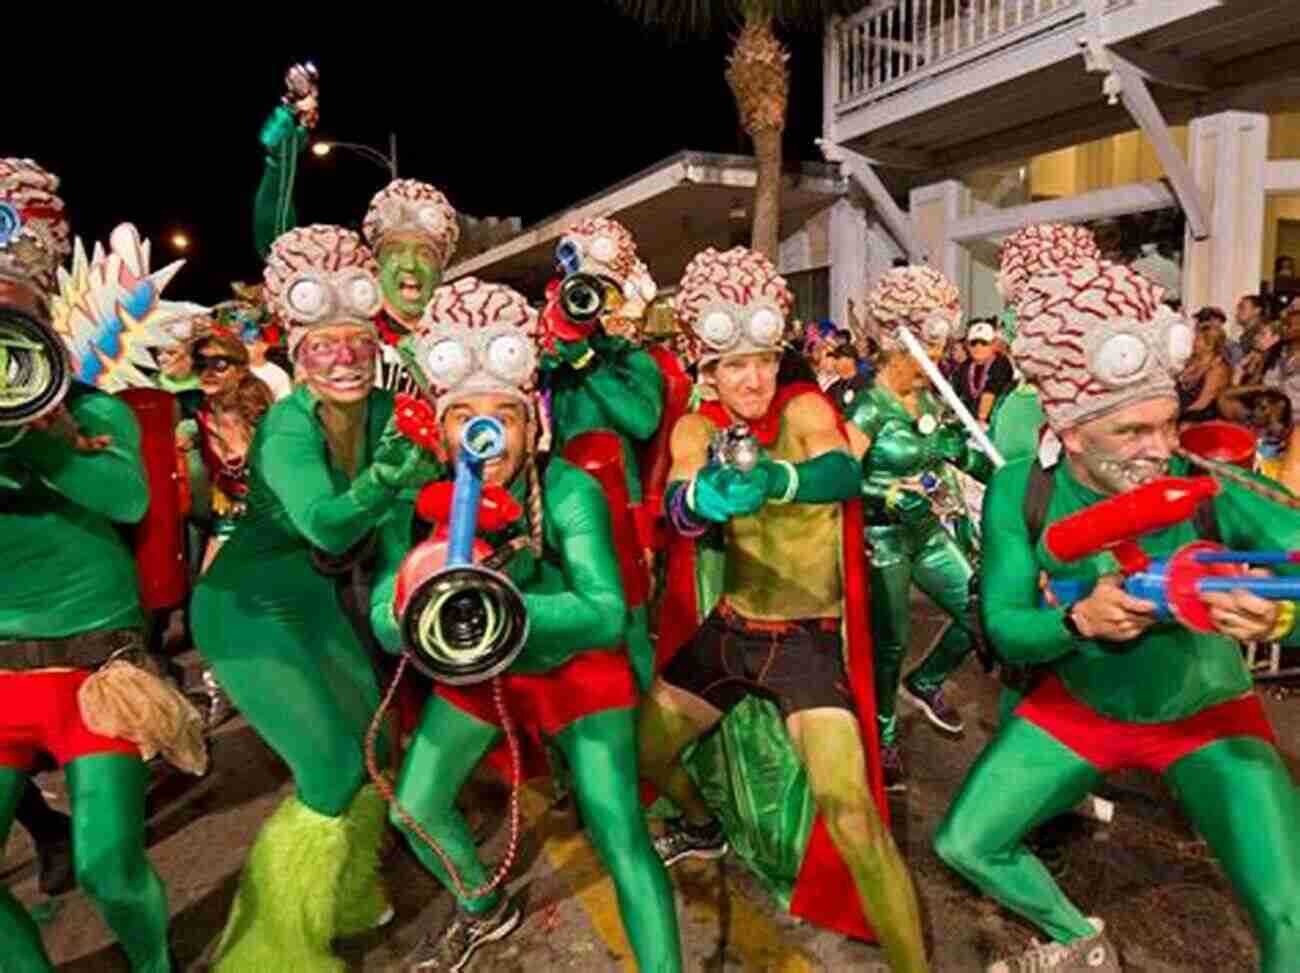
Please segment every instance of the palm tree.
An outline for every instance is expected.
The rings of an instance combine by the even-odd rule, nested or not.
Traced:
[[[754,143],[757,170],[751,246],[776,262],[778,254],[781,204],[782,140],[787,114],[790,81],[788,53],[775,34],[776,23],[792,26],[820,25],[828,16],[860,8],[863,1],[841,0],[621,0],[622,7],[647,25],[660,26],[679,35],[710,33],[725,25],[741,24],[724,74],[735,99],[742,127]]]

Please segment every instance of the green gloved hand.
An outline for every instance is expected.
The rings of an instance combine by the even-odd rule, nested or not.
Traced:
[[[930,499],[924,494],[913,490],[902,490],[896,494],[887,503],[888,509],[902,525],[909,527],[915,527],[925,523],[927,519],[933,516]]]
[[[785,472],[776,464],[768,460],[762,460],[751,470],[746,472],[730,468],[726,471],[732,475],[726,480],[726,496],[732,517],[749,516],[758,512],[772,495],[771,481],[774,475],[784,476]]]
[[[584,337],[574,341],[556,341],[555,348],[557,355],[566,363],[575,368],[582,368],[589,364],[591,356],[591,349],[588,341]]]
[[[743,504],[752,499],[743,484],[737,484],[738,471],[730,467],[711,465],[703,468],[697,473],[687,498],[688,508],[699,518],[715,523],[727,523],[734,515],[734,502]]]
[[[446,466],[430,453],[407,438],[398,430],[395,416],[389,420],[376,447],[370,469],[378,483],[394,491],[420,487],[433,480],[443,477],[446,472]]]
[[[964,460],[968,449],[966,433],[964,429],[958,425],[948,424],[942,426],[936,430],[931,438],[932,445],[938,455],[948,462],[958,465]]]
[[[259,135],[260,142],[269,153],[276,154],[294,147],[294,140],[298,138],[298,132],[306,132],[299,127],[291,108],[281,104],[273,111],[264,124]]]

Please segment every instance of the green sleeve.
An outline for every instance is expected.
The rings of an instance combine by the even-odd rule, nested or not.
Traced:
[[[75,504],[119,523],[136,523],[144,516],[149,504],[149,490],[141,459],[141,434],[134,416],[127,404],[104,393],[92,392],[78,395],[68,409],[85,436],[111,436],[111,444],[103,450],[81,451],[59,436],[35,430],[29,431],[11,450],[18,461],[40,477],[48,486]]]
[[[393,612],[393,603],[397,573],[411,547],[412,522],[414,515],[414,494],[404,496],[395,503],[379,527],[377,562],[375,566],[371,593],[370,620],[373,633],[384,650],[393,654],[400,654],[402,650],[400,630]]]
[[[381,517],[391,506],[397,494],[378,482],[372,467],[365,468],[345,490],[336,489],[321,431],[313,418],[303,411],[296,399],[286,399],[268,413],[255,441],[251,464],[280,502],[296,530],[313,546],[333,555],[346,553],[371,530],[376,527]]]
[[[643,441],[650,439],[658,429],[663,410],[664,388],[662,373],[652,357],[644,350],[629,347],[626,351],[611,351],[602,347],[598,352],[598,358],[585,378],[584,384],[616,431],[634,440]]]
[[[793,465],[799,483],[792,501],[801,503],[814,504],[834,503],[858,498],[862,489],[861,468],[846,450],[835,449]],[[769,496],[780,496],[784,494],[789,482],[786,467],[775,463],[772,468],[776,480],[772,485]]]
[[[1269,549],[1294,550],[1300,547],[1300,513],[1284,506],[1230,481],[1220,479],[1223,490],[1213,501],[1221,537],[1227,547],[1238,550],[1252,550]],[[1300,576],[1300,565],[1288,565],[1269,566],[1272,573],[1283,576]],[[1288,647],[1300,646],[1300,623],[1280,641]],[[1281,489],[1276,482],[1267,482],[1272,489]]]
[[[1016,665],[1049,663],[1079,649],[1084,643],[1077,643],[1065,626],[1063,609],[1040,606],[1039,578],[1040,566],[1030,541],[1023,514],[1023,502],[1028,480],[1028,462],[1005,465],[992,479],[984,500],[982,525],[983,555],[981,562],[981,607],[985,630],[1002,658]]]
[[[597,482],[589,475],[559,460],[553,460],[547,470],[545,494],[548,545],[558,554],[566,586],[561,592],[524,594],[530,627],[526,656],[529,664],[553,669],[585,650],[617,647],[623,638],[627,609],[605,498]]]
[[[283,104],[274,110],[261,130],[260,140],[265,150],[263,175],[254,200],[254,240],[259,258],[264,260],[277,237],[298,224],[293,202],[294,183],[298,156],[307,144],[307,130],[298,126],[291,109]]]

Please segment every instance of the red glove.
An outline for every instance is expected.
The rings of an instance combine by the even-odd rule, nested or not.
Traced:
[[[441,430],[434,411],[425,400],[404,394],[400,394],[396,396],[395,411],[397,428],[403,435],[417,445],[431,452],[436,458],[445,463],[449,458],[442,440]]]

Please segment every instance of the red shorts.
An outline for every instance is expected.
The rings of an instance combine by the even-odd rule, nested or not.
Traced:
[[[1049,676],[1015,709],[1015,714],[1036,725],[1103,772],[1108,773],[1124,769],[1139,768],[1162,774],[1179,759],[1218,740],[1233,737],[1255,737],[1276,746],[1276,740],[1259,700],[1254,694],[1211,707],[1183,720],[1166,723],[1134,723],[1103,716],[1074,698],[1056,676]]]
[[[88,669],[44,672],[0,672],[0,767],[26,771],[36,765],[39,755],[48,754],[60,767],[82,756],[110,753],[140,756],[138,748],[130,742],[93,733],[83,722],[78,702],[78,690],[91,673]]]
[[[580,718],[613,709],[634,707],[637,703],[636,684],[625,653],[609,651],[586,651],[550,672],[535,675],[511,674],[504,677],[504,701],[512,720],[523,730],[554,736]],[[435,693],[459,709],[487,723],[501,727],[491,681],[471,686],[459,687],[436,684]]]

